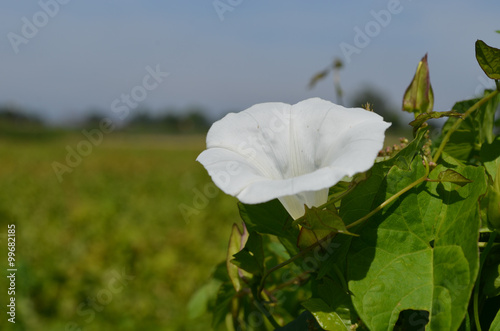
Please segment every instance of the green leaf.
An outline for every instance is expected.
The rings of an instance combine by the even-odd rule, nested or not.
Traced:
[[[452,157],[464,162],[468,162],[475,149],[476,143],[479,144],[479,134],[473,120],[474,114],[472,114],[464,120],[459,128],[451,135],[450,139],[445,147],[444,151]],[[470,107],[476,103],[480,99],[472,99],[455,103],[453,110],[460,113],[465,113]],[[449,129],[453,126],[457,119],[455,118],[449,118],[444,125],[442,131],[441,138],[446,134]],[[436,142],[437,143],[441,142],[439,138]],[[476,112],[482,111],[479,108]]]
[[[187,306],[189,318],[194,319],[199,317],[205,314],[213,301],[215,301],[217,294],[222,282],[215,279],[211,279],[208,283],[204,285],[198,290],[195,293],[191,298]]]
[[[345,290],[339,281],[336,281],[332,278],[326,277],[322,279],[314,281],[317,289],[313,294],[314,297],[318,297],[324,301],[330,308],[342,321],[345,326],[350,327],[358,322],[358,317],[352,303],[351,297],[346,288]]]
[[[217,294],[217,298],[215,304],[213,313],[212,326],[215,329],[224,321],[226,317],[230,312],[230,305],[232,300],[236,293],[233,286],[230,282],[226,282],[221,285]]]
[[[500,49],[489,46],[481,40],[477,40],[475,44],[476,58],[480,66],[487,76],[492,79],[500,80]]]
[[[301,303],[309,312],[311,312],[322,329],[329,331],[348,331],[349,329],[347,325],[343,321],[322,299],[313,298]]]
[[[473,113],[474,126],[479,133],[479,138],[480,144],[487,143],[492,143],[495,137],[495,135],[493,131],[495,119],[495,115],[500,103],[500,95],[497,95],[490,100],[484,105]],[[485,90],[484,95],[488,94],[492,92],[491,90]]]
[[[448,182],[456,184],[462,187],[472,182],[472,181],[468,179],[456,171],[451,169],[447,169],[438,174],[437,180],[440,182]]]
[[[427,311],[408,309],[410,310],[405,310],[400,313],[396,328],[394,329],[395,331],[418,330],[425,330],[425,326],[429,323],[429,314]]]
[[[384,180],[385,172],[389,169],[394,166],[404,170],[410,170],[415,157],[422,148],[425,143],[425,135],[428,129],[419,129],[414,140],[392,157],[385,161],[377,163],[352,192],[341,201],[340,215],[344,221],[350,223],[366,215],[374,208],[383,201],[384,192],[380,192],[380,182]],[[340,278],[344,278],[346,263],[346,256],[350,247],[352,236],[335,236],[330,244],[333,252],[321,266],[318,272],[318,278],[324,277],[327,273],[334,279],[339,278],[338,273],[341,273]],[[342,309],[347,309],[350,300],[348,295],[347,299],[342,302]],[[335,302],[327,301],[327,298],[321,297],[332,307],[337,307]],[[330,296],[336,299],[341,297],[341,293],[335,293]],[[349,198],[352,196],[361,197],[363,204],[356,199]],[[319,292],[326,293],[326,288]],[[335,311],[340,314],[338,310]]]
[[[262,276],[264,269],[264,258],[263,243],[261,235],[255,232],[251,232],[246,243],[245,247],[240,251],[234,255],[234,259],[231,260],[231,263],[244,270],[254,275]]]
[[[488,297],[494,297],[500,295],[500,265],[495,265],[496,268],[492,267],[484,271],[485,273],[485,281],[483,293],[485,295]]]
[[[188,304],[188,313],[191,318],[195,318],[199,317],[204,314],[208,310],[212,310],[217,297],[218,290],[222,283],[229,282],[225,262],[223,262],[216,265],[214,269],[211,273],[211,277],[209,281],[193,294]]]
[[[483,163],[492,181],[491,185],[489,185],[487,195],[481,202],[481,206],[487,206],[486,215],[491,228],[494,229],[500,229],[500,176],[498,176],[498,172],[500,169],[500,137],[496,137],[492,144],[485,144],[482,146],[480,156]]]
[[[405,171],[411,171],[414,167],[415,159],[425,143],[425,135],[428,129],[419,129],[415,138],[404,148],[391,158],[385,161],[377,163],[372,167],[369,177],[365,181],[360,183],[353,192],[342,200],[340,211],[340,215],[346,224],[352,223],[367,214],[385,200],[385,192],[381,191],[386,174],[391,168],[395,167]],[[359,203],[358,198],[363,202]]]
[[[492,298],[496,296],[500,295],[500,246],[493,246],[488,255],[483,266],[481,277],[481,284],[483,287],[482,293],[488,298]]]
[[[427,53],[419,63],[415,74],[411,83],[404,94],[402,109],[407,112],[414,113],[416,118],[419,114],[431,112],[433,108],[434,97],[432,87],[430,82],[427,58]]]
[[[489,330],[492,331],[500,331],[500,310],[499,310],[491,325]]]
[[[498,171],[500,171],[500,164],[498,170],[497,168],[497,174],[493,182],[489,187],[488,194],[487,193],[488,201],[488,211],[487,213],[488,217],[488,221],[491,227],[496,230],[500,230],[500,176],[498,175]]]
[[[473,182],[463,187],[453,188],[451,183],[425,182],[407,192],[364,223],[358,228],[360,237],[351,239],[351,248],[347,257],[347,273],[349,289],[353,294],[352,299],[357,312],[368,327],[375,330],[385,330],[393,328],[403,310],[422,310],[430,312],[428,330],[457,330],[464,318],[479,267],[477,243],[479,232],[478,211],[478,198],[486,191],[486,178],[482,167],[458,166],[454,169]],[[342,202],[341,215],[347,225],[424,175],[425,171],[421,158],[416,157],[408,170],[393,166],[387,172],[382,164],[376,164],[372,169],[372,176]],[[438,174],[446,169],[439,164],[430,175],[430,179],[437,179]]]
[[[250,232],[254,231],[279,236],[283,234],[293,236],[296,232],[289,230],[287,234],[287,225],[292,220],[288,213],[277,198],[268,202],[259,204],[248,204],[238,203],[240,215],[246,224],[247,228]]]
[[[466,163],[473,157],[479,154],[481,146],[486,143],[491,144],[495,137],[493,132],[495,112],[500,102],[500,95],[497,95],[470,115],[463,121],[458,129],[451,136],[444,150],[448,154],[456,159]],[[453,110],[459,113],[464,113],[481,99],[477,98],[458,102],[453,106]],[[453,117],[447,120],[443,127],[441,138],[451,128],[457,119]],[[440,143],[441,139],[435,141],[436,145]],[[484,94],[491,93],[487,89]]]
[[[290,227],[292,219],[277,198],[273,200],[265,203],[250,205],[238,203],[241,218],[243,219],[249,232],[256,231],[254,232],[269,234],[277,236],[281,242],[285,247],[291,256],[298,253],[298,249],[296,246],[297,238],[299,234],[299,231],[297,227]]]
[[[274,331],[293,331],[316,330],[311,327],[319,327],[315,318],[309,311],[306,311],[301,314],[300,314],[298,318],[284,326],[280,328],[278,328]]]
[[[289,254],[281,243],[273,241],[269,241],[265,247],[269,253],[271,253],[277,258],[282,260],[286,260],[290,258]]]
[[[467,331],[472,331],[471,322],[470,317],[468,312],[467,311],[466,316],[462,324],[463,327],[464,328],[460,330]]]
[[[226,259],[226,266],[229,277],[236,291],[239,292],[242,288],[240,276],[240,270],[235,264],[231,263],[234,255],[243,249],[248,239],[248,233],[245,226],[243,224],[243,231],[240,231],[237,225],[233,224],[232,230],[230,238],[229,243]]]
[[[496,178],[497,170],[500,165],[500,137],[496,137],[494,141],[490,144],[483,144],[480,153],[480,159],[487,171],[490,176],[494,179]]]

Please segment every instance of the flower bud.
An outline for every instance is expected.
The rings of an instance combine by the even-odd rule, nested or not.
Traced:
[[[429,70],[427,60],[427,53],[419,63],[414,78],[404,94],[403,103],[403,110],[409,112],[414,113],[416,118],[419,114],[431,112],[433,108],[434,97],[429,75]]]

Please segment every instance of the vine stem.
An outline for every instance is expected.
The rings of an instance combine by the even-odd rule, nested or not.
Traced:
[[[479,296],[480,278],[483,267],[487,256],[490,250],[494,243],[497,234],[494,230],[491,234],[487,244],[484,250],[481,255],[480,260],[480,265],[474,290],[473,302],[474,318],[476,326],[477,331],[481,331],[479,316]]]
[[[441,143],[433,158],[433,162],[436,164],[451,136],[461,124],[464,120],[466,118],[473,112],[490,100],[498,94],[500,90],[496,89],[496,90],[485,96],[480,100],[473,105],[464,113],[462,117],[457,120],[443,138]]]
[[[281,327],[277,322],[272,315],[266,308],[262,302],[258,300],[256,300],[255,304],[256,306],[262,314],[264,314],[268,320],[272,325],[275,328],[279,328]]]
[[[328,240],[337,234],[336,232],[330,234],[313,244],[313,245],[309,246],[302,251],[295,255],[289,259],[275,266],[268,270],[262,278],[257,292],[259,296],[263,289],[267,278],[271,273],[289,264],[303,256],[318,246],[322,243]]]

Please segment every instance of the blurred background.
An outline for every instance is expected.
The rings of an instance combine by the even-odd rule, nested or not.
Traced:
[[[194,161],[203,148],[205,135],[212,122],[232,111],[241,111],[256,103],[275,101],[294,103],[310,97],[319,97],[351,107],[368,103],[394,125],[389,137],[412,136],[407,124],[412,118],[400,113],[402,96],[413,76],[419,60],[427,53],[435,99],[434,110],[447,111],[457,101],[472,97],[493,86],[475,62],[474,43],[478,38],[497,48],[500,44],[498,17],[500,3],[492,2],[390,0],[349,3],[288,0],[262,1],[229,0],[201,1],[96,1],[42,0],[0,3],[0,257],[1,274],[7,275],[7,224],[16,224],[16,325],[10,324],[4,314],[0,321],[1,330],[206,330],[210,320],[203,307],[188,305],[190,297],[205,284],[216,263],[224,259],[232,222],[240,222],[235,199],[215,190],[204,168]],[[6,276],[0,278],[1,306],[8,304]]]

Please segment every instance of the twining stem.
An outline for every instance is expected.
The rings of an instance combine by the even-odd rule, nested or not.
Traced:
[[[494,243],[497,233],[498,232],[492,232],[487,243],[486,247],[482,253],[481,253],[479,270],[474,290],[473,304],[474,314],[474,318],[476,326],[477,331],[481,331],[479,316],[479,296],[480,280],[482,269],[484,265],[487,256],[490,250]]]
[[[333,269],[338,278],[341,283],[342,287],[346,293],[349,293],[348,286],[345,280],[344,276],[339,268],[335,262],[333,265]]]
[[[272,315],[266,308],[262,302],[258,300],[256,300],[255,303],[256,306],[259,310],[268,320],[272,325],[275,328],[279,328],[281,327],[276,321]]]
[[[338,233],[334,232],[326,236],[320,240],[310,246],[309,246],[300,252],[289,259],[275,266],[268,270],[267,271],[266,273],[262,278],[257,292],[259,296],[263,289],[267,278],[271,273],[289,264],[303,256],[324,242],[331,238],[337,234]]]
[[[289,286],[290,285],[299,283],[299,284],[303,282],[308,280],[310,275],[311,271],[305,271],[303,272],[294,278],[278,285],[276,286],[271,290],[270,291],[271,294],[278,290],[280,290]]]
[[[443,151],[451,136],[461,124],[464,120],[468,116],[473,112],[486,103],[498,94],[500,91],[498,89],[485,96],[480,100],[473,105],[465,112],[461,118],[457,119],[453,125],[448,131],[444,137],[437,151],[433,158],[433,162],[437,162]]]

